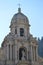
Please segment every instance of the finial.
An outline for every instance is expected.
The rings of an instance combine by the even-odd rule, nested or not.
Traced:
[[[18,10],[19,14],[21,11],[20,4],[17,5],[19,6]]]

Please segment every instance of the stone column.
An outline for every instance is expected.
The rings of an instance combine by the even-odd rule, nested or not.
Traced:
[[[12,46],[12,61],[13,59],[13,44]]]
[[[12,60],[12,45],[10,45],[10,60]]]
[[[37,56],[36,49],[36,45],[34,48],[34,61],[37,61]]]
[[[28,48],[25,49],[25,54],[26,58],[24,59],[29,60],[29,46],[28,44]]]
[[[13,45],[13,59],[15,62],[15,45]]]
[[[33,51],[32,46],[31,44],[31,46],[31,59],[33,62],[33,54],[32,49]]]
[[[35,47],[33,45],[33,61],[35,61],[35,56],[36,50],[35,52]]]
[[[31,57],[32,63],[34,60],[34,47],[35,46],[31,45]]]
[[[37,46],[36,48],[36,62],[37,60]]]
[[[6,46],[7,52],[7,60],[9,60],[9,46],[8,45]]]
[[[7,45],[5,45],[3,49],[4,54],[5,58],[6,61],[7,59]]]
[[[28,55],[29,51],[27,49],[26,51],[26,58],[28,61],[28,58],[29,56],[28,57],[29,53]]]
[[[38,62],[38,48],[36,46],[36,56]]]
[[[17,63],[17,46],[15,44],[15,63]]]

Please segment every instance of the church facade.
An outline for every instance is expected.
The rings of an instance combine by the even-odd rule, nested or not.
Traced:
[[[38,56],[38,42],[35,36],[34,38],[32,34],[30,34],[30,26],[29,21],[27,17],[28,16],[26,16],[21,12],[21,8],[18,8],[18,13],[15,14],[12,18],[10,26],[10,33],[5,37],[3,43],[2,41],[2,45],[0,49],[0,65],[41,65],[43,63],[43,59]]]

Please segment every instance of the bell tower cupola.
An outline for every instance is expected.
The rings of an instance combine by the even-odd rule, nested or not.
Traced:
[[[27,38],[29,35],[29,28],[30,26],[29,21],[27,17],[28,16],[26,16],[21,12],[21,8],[19,6],[18,10],[18,14],[17,12],[12,18],[10,28],[11,30],[11,34],[12,32],[15,36],[19,37],[23,37]]]

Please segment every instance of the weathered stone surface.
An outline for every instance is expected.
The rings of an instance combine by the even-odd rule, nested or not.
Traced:
[[[36,37],[34,37],[30,34],[30,29],[29,28],[30,28],[30,24],[29,24],[29,21],[28,18],[24,14],[21,13],[21,11],[18,10],[18,13],[13,16],[12,20],[11,20],[11,25],[10,25],[10,33],[4,39],[3,43],[2,43],[2,47],[0,48],[0,65],[39,65],[39,56],[38,56],[38,44],[37,44],[38,43]],[[15,29],[17,30],[15,31]],[[16,32],[16,33],[15,33]]]

